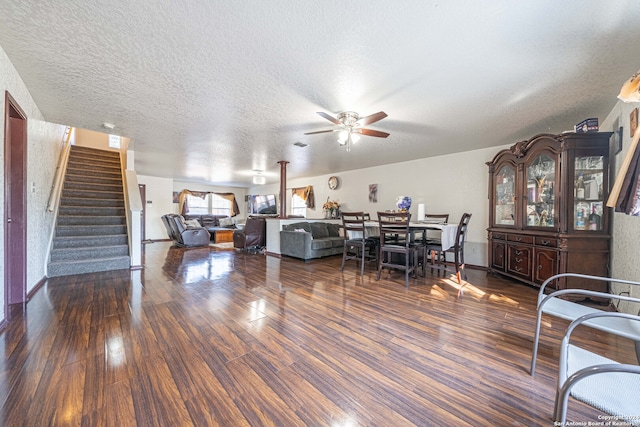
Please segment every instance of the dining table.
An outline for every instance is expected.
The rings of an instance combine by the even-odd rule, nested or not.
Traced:
[[[416,232],[423,232],[423,237],[427,230],[437,230],[441,232],[441,238],[442,250],[445,251],[454,246],[457,232],[458,225],[446,223],[430,221],[410,221],[409,228],[413,238]],[[367,237],[372,236],[379,236],[379,221],[364,221]]]

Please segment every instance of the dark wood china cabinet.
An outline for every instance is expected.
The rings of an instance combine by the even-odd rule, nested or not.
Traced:
[[[537,287],[554,274],[569,272],[605,276],[609,276],[610,213],[605,204],[608,194],[610,173],[609,162],[609,139],[611,132],[594,133],[564,133],[559,135],[543,134],[515,144],[511,148],[500,151],[489,163],[489,193],[490,207],[488,235],[489,245],[489,271],[510,277]],[[606,282],[582,282],[579,287],[607,292]],[[574,277],[551,284],[550,289],[571,288]]]

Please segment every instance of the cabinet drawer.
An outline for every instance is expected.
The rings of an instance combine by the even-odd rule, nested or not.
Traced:
[[[521,243],[526,244],[533,244],[534,239],[533,236],[517,235],[511,235],[511,234],[507,236],[507,240],[511,242]]]
[[[537,236],[536,238],[535,236],[535,242],[536,246],[540,246],[551,247],[555,248],[559,245],[557,239],[551,238],[541,237]]]
[[[517,275],[530,280],[532,276],[532,257],[533,247],[514,245],[509,245],[507,251],[507,269],[509,273]]]
[[[506,240],[506,236],[505,233],[492,233],[491,237],[492,237],[493,240]]]

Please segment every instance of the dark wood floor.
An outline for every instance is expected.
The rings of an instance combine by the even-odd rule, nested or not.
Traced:
[[[537,376],[529,376],[536,289],[470,269],[463,296],[456,300],[457,286],[448,276],[428,273],[425,278],[413,279],[406,290],[402,273],[386,275],[378,282],[371,266],[361,278],[354,263],[339,271],[341,256],[307,262],[215,248],[187,249],[173,248],[166,241],[145,245],[144,270],[108,272],[50,279],[1,334],[0,424],[7,426],[85,425],[90,426],[215,426],[410,426],[551,426],[558,342],[566,323],[549,318],[541,347]],[[577,334],[581,340],[601,340],[609,356],[633,363],[632,344],[586,329]],[[569,420],[597,422],[600,412],[572,399]]]

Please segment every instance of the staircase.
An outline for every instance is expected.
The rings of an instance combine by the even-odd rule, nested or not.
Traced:
[[[77,146],[71,146],[59,207],[56,227],[48,267],[48,277],[52,277],[130,268],[130,261],[120,158],[120,153]]]

